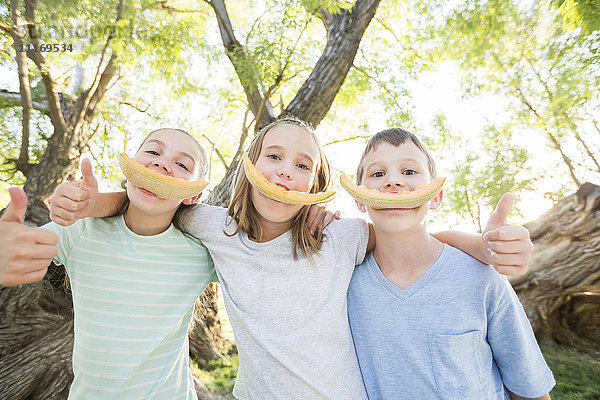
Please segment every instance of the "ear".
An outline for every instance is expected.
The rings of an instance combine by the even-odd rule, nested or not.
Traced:
[[[365,213],[366,211],[366,207],[361,203],[356,200],[355,201],[356,205],[360,212]]]
[[[199,194],[191,198],[183,200],[182,204],[183,203],[185,205],[192,205],[198,202],[202,195],[202,192],[199,193]]]
[[[428,207],[432,210],[434,210],[440,207],[441,204],[443,199],[443,188],[439,193],[439,194],[434,197],[430,202],[430,207]]]

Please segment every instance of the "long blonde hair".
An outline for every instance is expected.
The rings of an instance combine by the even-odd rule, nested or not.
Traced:
[[[241,230],[254,240],[262,240],[262,231],[257,212],[252,202],[251,195],[251,184],[245,174],[242,162],[240,162],[236,174],[233,193],[227,213],[237,222],[237,229],[227,236],[233,236]],[[300,127],[310,134],[317,146],[319,154],[316,164],[315,176],[309,193],[316,193],[328,190],[331,184],[330,169],[329,162],[322,151],[318,140],[311,127],[305,122],[293,117],[284,117],[273,122],[261,129],[256,135],[248,149],[248,155],[252,163],[256,163],[261,152],[264,138],[271,130],[277,127],[288,125]],[[318,253],[322,247],[323,232],[317,231],[314,236],[310,234],[307,219],[309,208],[306,204],[294,218],[292,228],[292,252],[295,261],[297,257],[297,248],[301,249],[302,253],[312,262],[312,253]]]

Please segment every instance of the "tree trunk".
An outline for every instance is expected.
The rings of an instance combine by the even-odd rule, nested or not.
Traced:
[[[189,334],[190,348],[190,355],[194,357],[201,368],[205,368],[208,361],[222,358],[224,351],[232,345],[226,340],[222,333],[222,323],[217,305],[218,291],[217,283],[212,283],[205,289],[196,302],[194,311],[193,324]]]
[[[525,225],[530,231],[535,249],[528,273],[511,281],[530,319],[538,340],[555,342],[567,345],[585,346],[600,351],[600,186],[585,182],[576,193],[563,199],[554,207],[536,220]]]
[[[72,305],[69,293],[65,291],[64,280],[64,269],[51,265],[46,280],[32,284],[0,289],[0,372],[0,400],[25,399],[63,399],[67,397],[72,377],[71,357],[73,344],[73,326]]]

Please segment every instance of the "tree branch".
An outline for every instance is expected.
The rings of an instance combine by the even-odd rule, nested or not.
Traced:
[[[27,51],[27,55],[34,63],[40,72],[45,89],[48,104],[49,116],[54,127],[62,131],[66,130],[66,124],[62,112],[57,92],[55,88],[55,83],[50,74],[44,58],[40,52],[32,51]],[[27,21],[30,40],[35,47],[39,49],[39,43],[37,31],[35,23],[35,9],[37,4],[37,0],[25,0],[25,16]]]
[[[574,182],[578,187],[581,185],[574,172],[574,168],[572,164],[571,160],[564,152],[561,145],[548,128],[546,123],[536,110],[529,102],[525,97],[525,96],[519,87],[517,91],[520,95],[521,100],[523,103],[537,119],[546,133],[552,144],[555,149],[558,150],[565,163],[569,170],[570,175]]]
[[[26,176],[28,175],[29,165],[29,149],[30,127],[30,122],[32,106],[32,102],[27,61],[27,57],[23,51],[23,34],[20,28],[21,23],[20,12],[18,5],[18,0],[10,0],[12,20],[13,25],[11,31],[11,35],[13,39],[13,44],[16,54],[15,58],[18,66],[19,87],[22,110],[22,128],[21,143],[19,157],[16,163],[17,168]]]
[[[0,108],[12,107],[17,106],[21,106],[21,93],[11,92],[4,89],[0,89]],[[31,101],[32,108],[42,113],[47,115],[49,112],[47,102],[43,102]]]
[[[353,136],[342,139],[337,139],[330,142],[324,144],[322,147],[324,147],[340,143],[348,142],[349,141],[361,139],[365,140],[370,138],[373,136],[371,135],[355,135],[357,136]]]
[[[236,38],[226,7],[223,0],[205,0],[213,9],[218,22],[219,29],[224,47],[227,55],[233,66],[246,95],[251,110],[258,122],[255,126],[259,127],[264,126],[274,119],[272,106],[268,98],[263,98],[260,91],[259,86],[260,78],[255,70],[249,71],[243,60],[250,59],[243,47]]]
[[[101,71],[103,63],[108,51],[110,43],[114,37],[114,24],[108,36],[102,52],[95,76],[92,84],[83,96],[83,100],[79,102],[79,107],[73,115],[75,119],[71,121],[73,126],[76,128],[85,122],[84,118],[90,109],[94,109],[98,99],[102,97],[105,89],[116,70],[116,56],[112,55],[109,61],[102,72]],[[120,0],[117,9],[117,15],[115,20],[115,24],[121,19],[123,4],[123,0]],[[104,86],[100,84],[107,75],[109,80],[104,79]],[[107,74],[108,71],[113,71],[112,73]],[[92,104],[90,108],[90,103]]]
[[[210,143],[211,147],[216,153],[224,167],[227,171],[228,166],[224,158],[218,149],[215,144],[207,135],[203,134],[202,133],[202,137],[208,141]]]
[[[308,122],[313,126],[317,126],[328,112],[352,65],[364,33],[375,13],[381,0],[357,0],[350,11],[341,10],[335,15],[321,9],[317,14],[324,24],[327,31],[327,43],[323,52],[308,78],[297,92],[294,98],[285,110],[285,114],[292,114]]]
[[[139,112],[148,114],[152,116],[152,117],[156,117],[148,113],[149,106],[146,106],[145,110],[136,105],[121,98],[117,97],[112,97],[110,96],[106,99],[112,100],[118,103],[119,104],[128,106]]]
[[[0,29],[4,31],[9,34],[11,33],[11,29],[10,26],[0,21]]]
[[[155,8],[166,11],[171,15],[175,14],[176,13],[204,13],[203,11],[199,10],[190,10],[180,9],[173,7],[170,3],[169,5],[169,1],[161,0],[162,1],[158,1],[152,6]]]
[[[600,173],[600,165],[594,154],[580,135],[578,131],[578,127],[568,114],[564,111],[559,114],[554,107],[550,106],[557,127],[559,124],[560,117],[565,119],[571,131],[575,137],[580,143],[584,148],[587,154],[591,159],[596,166],[596,171]],[[542,77],[529,57],[525,57],[526,60],[539,81],[542,85],[550,101],[550,104],[554,103],[554,96],[549,87],[547,83]]]

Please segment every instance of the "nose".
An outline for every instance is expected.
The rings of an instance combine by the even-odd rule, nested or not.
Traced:
[[[151,164],[154,168],[167,175],[171,175],[172,173],[171,169],[169,167],[164,161],[157,159],[153,160]]]
[[[278,173],[278,176],[285,179],[291,180],[293,177],[292,170],[289,166],[285,165],[283,167],[282,165]]]
[[[394,177],[390,176],[385,185],[386,190],[387,189],[401,189],[406,187],[406,184],[396,177]]]

